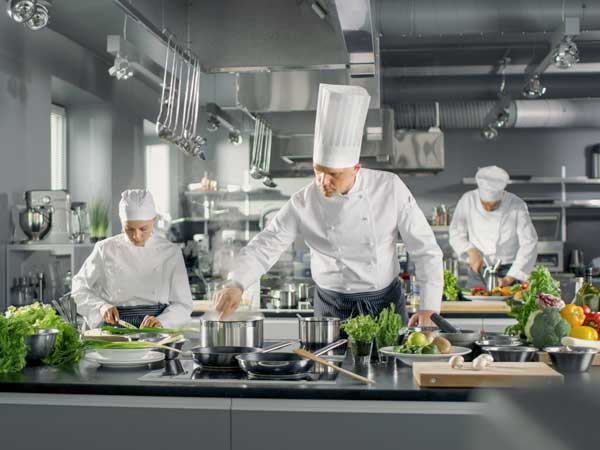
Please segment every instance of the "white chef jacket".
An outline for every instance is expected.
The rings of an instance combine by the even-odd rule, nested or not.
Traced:
[[[167,308],[157,318],[165,328],[176,328],[184,326],[189,322],[192,310],[192,297],[186,270],[182,254],[178,246],[161,237],[153,236],[146,242],[144,247],[137,247],[123,233],[98,242],[78,273],[72,280],[72,295],[77,305],[78,313],[85,317],[90,327],[94,328],[103,322],[99,307],[107,303],[117,306],[132,306],[168,304]]]
[[[524,201],[512,193],[505,192],[499,207],[495,211],[488,212],[483,208],[477,190],[473,190],[464,194],[457,204],[449,231],[450,243],[461,260],[468,260],[467,250],[472,249],[478,249],[488,260],[491,265],[500,259],[503,264],[513,264],[507,275],[519,280],[526,280],[533,269],[537,258],[537,247],[538,237],[529,215],[528,209]]]
[[[439,311],[443,286],[442,254],[431,229],[418,205],[408,189],[398,176],[387,172],[365,169],[361,169],[352,188],[347,194],[326,198],[314,182],[294,194],[264,230],[254,237],[242,251],[228,278],[245,289],[257,281],[261,275],[270,269],[281,255],[298,236],[302,237],[310,250],[312,275],[317,285],[323,288],[344,293],[372,292],[389,286],[399,275],[399,266],[396,248],[397,237],[399,232],[416,267],[416,276],[421,288],[421,308]]]

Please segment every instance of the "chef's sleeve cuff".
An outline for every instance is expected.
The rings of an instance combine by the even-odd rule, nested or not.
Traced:
[[[508,272],[507,275],[508,276],[515,278],[516,280],[523,281],[527,280],[528,276],[526,273],[518,269],[513,266]]]

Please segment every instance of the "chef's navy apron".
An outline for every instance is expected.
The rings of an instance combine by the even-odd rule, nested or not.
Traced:
[[[469,266],[468,272],[467,289],[472,289],[478,287],[482,288],[486,288],[487,286],[482,274],[480,273],[475,273]],[[504,278],[512,266],[512,264],[504,264],[500,265],[497,271],[497,278]]]
[[[395,311],[402,316],[403,324],[408,323],[405,300],[403,296],[399,279],[395,279],[388,287],[377,291],[360,293],[342,293],[321,288],[317,286],[315,291],[314,304],[314,313],[315,317],[337,317],[343,320],[359,314],[364,315],[368,314],[375,318],[386,308],[391,304],[395,304]]]
[[[162,313],[166,309],[167,305],[163,304],[157,304],[155,305],[125,306],[117,306],[117,311],[118,309],[120,319],[137,327],[140,327],[145,316],[152,316],[156,317]]]

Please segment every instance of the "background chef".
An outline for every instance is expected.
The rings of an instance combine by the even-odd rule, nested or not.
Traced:
[[[526,280],[533,269],[537,256],[537,234],[529,215],[525,202],[515,195],[504,190],[510,178],[506,171],[496,166],[490,166],[479,169],[476,175],[478,189],[466,192],[458,202],[449,231],[451,245],[461,259],[468,261],[470,269],[467,288],[487,286],[481,275],[485,263],[484,258],[493,266],[500,259],[499,286],[508,286],[519,280]]]
[[[282,253],[299,236],[310,249],[312,275],[317,285],[314,307],[316,316],[335,316],[343,319],[358,313],[376,315],[391,303],[406,317],[398,276],[399,272],[396,244],[399,232],[416,266],[416,276],[421,288],[421,309],[411,320],[411,324],[429,325],[431,312],[439,312],[442,290],[442,255],[430,227],[407,187],[396,174],[360,168],[359,159],[364,126],[371,98],[361,87],[320,84],[314,138],[313,162],[315,181],[293,195],[267,227],[242,250],[233,269],[229,274],[230,286],[216,294],[216,307],[224,318],[238,306],[243,290],[257,281],[277,260]]]
[[[72,283],[72,295],[77,305],[78,313],[84,317],[90,327],[94,328],[103,323],[116,324],[120,319],[137,326],[176,328],[184,326],[189,321],[192,309],[192,298],[183,257],[179,248],[164,238],[153,235],[153,226],[157,215],[151,193],[146,190],[128,190],[123,192],[119,205],[119,214],[123,228],[122,233],[97,243]]]

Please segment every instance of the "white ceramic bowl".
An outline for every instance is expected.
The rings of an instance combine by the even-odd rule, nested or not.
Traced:
[[[381,348],[379,351],[385,355],[392,356],[411,367],[414,362],[438,362],[449,361],[452,356],[459,355],[466,355],[471,353],[471,349],[464,347],[452,346],[450,353],[444,354],[417,354],[401,353],[394,351],[395,346],[390,346]]]

